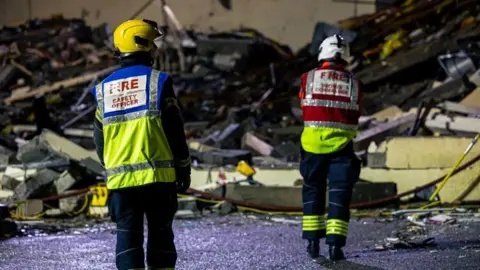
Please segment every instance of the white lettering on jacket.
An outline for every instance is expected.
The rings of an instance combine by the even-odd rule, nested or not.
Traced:
[[[147,75],[141,75],[143,76],[138,76],[112,81],[104,84],[104,92],[105,112],[115,112],[133,108],[136,107],[146,105],[147,99]]]
[[[330,70],[317,70],[314,75],[313,90],[312,89],[313,94],[327,95],[334,96],[346,97],[351,98],[351,82],[350,84],[351,77],[347,73],[338,71]]]

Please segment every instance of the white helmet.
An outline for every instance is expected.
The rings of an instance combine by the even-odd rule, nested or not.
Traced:
[[[348,62],[349,54],[349,48],[348,44],[344,41],[343,37],[339,35],[334,35],[325,39],[321,44],[319,48],[318,61],[325,60],[341,59]]]

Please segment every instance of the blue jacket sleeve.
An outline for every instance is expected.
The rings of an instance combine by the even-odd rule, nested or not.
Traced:
[[[102,164],[103,166],[104,164],[104,160],[103,155],[104,147],[103,126],[103,122],[102,124],[100,112],[98,108],[98,104],[97,103],[97,108],[95,112],[95,114],[93,126],[94,130],[93,129],[94,142],[97,154]],[[95,98],[96,94],[96,89],[94,86],[90,91],[90,92]]]
[[[190,175],[191,171],[191,164],[190,155],[185,136],[183,121],[180,108],[173,89],[173,82],[170,76],[168,77],[164,84],[160,98],[160,103],[162,114],[162,125],[174,158],[176,171],[178,177],[184,177]]]

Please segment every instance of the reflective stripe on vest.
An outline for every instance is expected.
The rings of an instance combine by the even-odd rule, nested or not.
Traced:
[[[98,107],[101,113],[104,132],[104,157],[108,188],[112,189],[142,185],[155,182],[173,182],[176,178],[172,153],[162,127],[161,120],[161,111],[157,100],[159,83],[163,83],[159,71],[152,70],[149,82],[144,83],[148,92],[148,104],[144,98],[144,103],[129,109],[143,109],[141,110],[127,113],[121,108],[105,115],[105,104],[112,104],[105,101],[105,81],[96,86],[96,95]]]
[[[318,127],[335,128],[349,130],[355,130],[357,127],[357,125],[353,125],[336,122],[318,121],[304,121],[304,126],[307,127],[312,127],[316,128]]]

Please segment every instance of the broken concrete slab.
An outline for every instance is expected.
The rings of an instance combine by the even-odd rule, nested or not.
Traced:
[[[226,197],[230,199],[236,200],[240,200],[255,203],[279,206],[300,207],[302,206],[302,189],[295,187],[261,187],[253,186],[233,185],[229,184],[227,187]]]
[[[302,207],[302,187],[281,187],[265,186],[261,187],[242,185],[229,184],[227,187],[226,197],[230,199],[266,205],[272,205],[282,207]],[[394,183],[379,183],[381,182],[375,183],[360,181],[355,184],[351,203],[363,203],[390,196],[393,196],[397,194],[397,185]],[[326,192],[326,199],[328,202],[328,189]]]
[[[197,211],[187,210],[178,210],[175,214],[174,218],[182,219],[186,219],[197,218],[201,216],[201,212]]]
[[[480,107],[471,106],[459,103],[447,101],[441,103],[436,105],[436,107],[441,109],[445,111],[459,113],[467,115],[479,115],[480,117]]]
[[[184,210],[199,211],[197,204],[197,200],[194,199],[196,198],[187,197],[189,198],[178,198],[178,210]]]
[[[4,173],[4,176],[6,176],[10,178],[12,178],[18,181],[23,181],[29,177],[30,177],[36,174],[37,173],[37,169],[23,169],[10,166],[8,167],[7,167]]]
[[[33,194],[49,184],[59,177],[59,173],[49,169],[42,169],[35,174],[24,181],[14,189],[15,194],[13,197],[14,200],[24,200],[28,198]]]
[[[220,202],[213,207],[213,210],[217,212],[218,214],[223,215],[229,214],[235,211],[236,209],[235,205],[231,204],[232,203],[225,201],[221,201],[223,202]]]
[[[203,144],[199,142],[195,141],[191,141],[188,143],[189,149],[190,149],[197,152],[203,152],[217,150],[217,148]]]
[[[15,179],[4,174],[0,180],[0,189],[13,190],[22,182]]]
[[[40,136],[46,143],[50,150],[63,156],[66,158],[77,161],[81,163],[85,159],[90,158],[100,163],[98,156],[92,152],[87,150],[83,148],[78,145],[71,142],[67,139],[58,135],[51,131],[45,130]]]
[[[354,140],[354,145],[355,151],[361,151],[367,149],[372,141],[378,143],[384,140],[389,136],[394,136],[399,134],[404,131],[414,123],[416,115],[413,113],[408,113],[392,120],[388,122],[380,124],[375,127],[368,129],[364,131],[360,132]]]
[[[16,208],[16,215],[17,215],[21,217],[29,217],[34,216],[40,214],[43,210],[44,209],[43,202],[42,200],[32,199],[28,199],[30,200],[27,200]]]
[[[35,137],[26,144],[21,146],[18,151],[16,156],[18,160],[24,163],[41,162],[47,160],[51,153],[50,152],[47,146],[41,139],[40,136]]]
[[[269,156],[273,153],[274,147],[260,139],[251,132],[246,132],[248,133],[245,133],[242,139],[242,145],[251,149],[264,156]]]
[[[76,183],[79,181],[68,172],[70,171],[64,171],[54,182],[57,194],[62,194],[69,189]]]
[[[55,158],[57,159],[52,159],[44,161],[39,162],[35,162],[19,164],[10,164],[6,167],[14,168],[23,169],[21,170],[32,169],[42,169],[46,168],[63,167],[70,165],[70,164],[69,160],[62,158]],[[2,168],[1,164],[0,168]]]
[[[374,183],[387,182],[392,182],[397,184],[397,192],[402,193],[426,184],[434,180],[444,176],[450,172],[451,168],[437,169],[377,169],[365,167],[361,171],[360,178]],[[439,193],[441,200],[445,202],[453,202],[464,190],[478,175],[478,168],[480,168],[480,161],[479,161],[462,171],[452,176]],[[480,201],[480,188],[473,188],[467,192],[462,202],[473,202]],[[406,199],[410,199],[414,195],[403,198]]]
[[[448,135],[455,134],[462,135],[473,134],[477,134],[480,130],[480,119],[476,118],[459,116],[449,116],[432,112],[427,116],[425,123],[426,127],[435,132],[440,132],[438,133]]]
[[[81,210],[82,207],[85,202],[85,195],[81,194],[82,195],[73,196],[62,198],[59,201],[59,207],[63,212],[68,214],[72,212]]]
[[[397,195],[397,184],[392,182],[380,182],[374,183],[363,181],[358,181],[354,186],[351,202],[351,204],[368,202],[380,199]],[[398,201],[394,201],[389,203],[388,203],[388,207],[398,207]],[[386,207],[387,205],[382,205]]]
[[[367,159],[367,163],[369,167],[376,168],[405,169],[410,169],[451,168],[455,163],[471,142],[471,138],[447,137],[420,137],[391,137],[384,141],[376,149],[372,149],[368,152]],[[464,164],[480,154],[480,146],[475,146],[463,161]]]
[[[48,157],[52,158],[57,157],[75,161],[83,165],[86,169],[98,174],[103,173],[103,168],[97,155],[94,151],[89,151],[63,137],[58,135],[53,132],[45,129],[41,134],[33,139],[28,143],[20,148],[16,158],[20,159],[23,163],[45,161]]]

